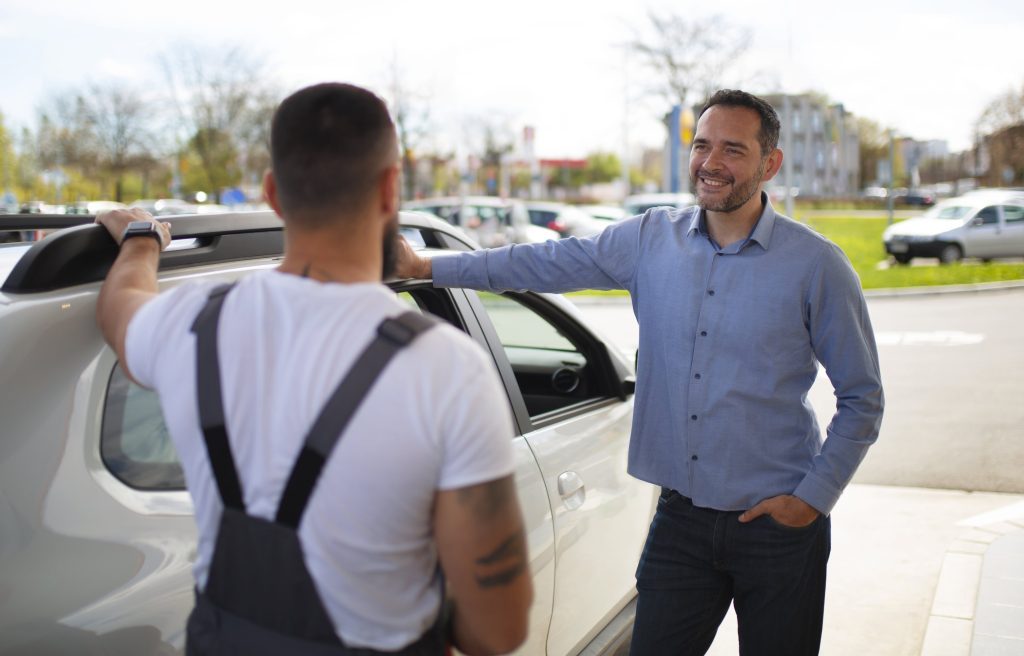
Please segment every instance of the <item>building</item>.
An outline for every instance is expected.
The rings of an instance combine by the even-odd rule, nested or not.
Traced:
[[[859,172],[859,146],[857,126],[853,114],[847,112],[841,103],[829,103],[824,97],[810,93],[796,95],[778,94],[764,96],[779,114],[781,124],[780,145],[785,154],[783,168],[769,186],[784,189],[788,186],[798,195],[813,197],[839,197],[856,195],[860,187]]]

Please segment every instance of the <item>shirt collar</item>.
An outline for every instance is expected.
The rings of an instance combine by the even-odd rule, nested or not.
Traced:
[[[766,192],[762,191],[763,210],[747,241],[757,242],[766,251],[769,247],[776,217],[776,213]],[[694,211],[687,234],[689,235],[695,232],[702,235],[707,235],[705,223],[705,211],[694,205]]]

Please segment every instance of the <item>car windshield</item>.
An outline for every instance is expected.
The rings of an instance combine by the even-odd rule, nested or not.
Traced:
[[[964,205],[952,205],[940,204],[927,211],[923,216],[929,218],[954,220],[964,218],[972,208]]]

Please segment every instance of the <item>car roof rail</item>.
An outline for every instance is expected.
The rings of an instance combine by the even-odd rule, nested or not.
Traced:
[[[48,235],[33,244],[19,259],[8,275],[0,291],[13,294],[45,292],[103,280],[118,255],[118,246],[104,227],[93,223],[95,217],[88,215],[63,216],[71,226]],[[194,243],[184,247],[166,249],[160,255],[160,271],[187,267],[282,255],[284,251],[284,224],[272,210],[234,213],[160,216],[159,220],[170,224],[172,240],[195,239]],[[402,228],[417,230],[425,247],[467,250],[473,246],[450,226],[439,219],[412,212],[401,212]],[[26,225],[25,229],[39,228],[38,219],[46,215],[25,215],[25,223],[3,221],[14,217],[0,217],[0,229],[8,229],[6,225]]]
[[[7,231],[30,230],[44,230],[61,229],[94,222],[94,216],[79,214],[72,215],[60,214],[42,214],[20,213],[18,214],[0,215],[0,232]]]

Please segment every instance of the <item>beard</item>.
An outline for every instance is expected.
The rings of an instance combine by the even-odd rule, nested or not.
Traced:
[[[696,190],[697,205],[706,211],[729,213],[741,208],[757,192],[763,176],[766,162],[762,161],[755,175],[750,178],[738,182],[733,178],[725,179],[714,177],[712,179],[725,181],[733,184],[733,190],[726,196],[718,200],[710,200],[702,197],[698,185],[698,177],[695,173],[690,176],[691,188]]]
[[[399,221],[397,213],[385,228],[382,243],[382,279],[385,280],[391,277],[395,271],[398,248],[397,240],[401,238],[399,234]]]

